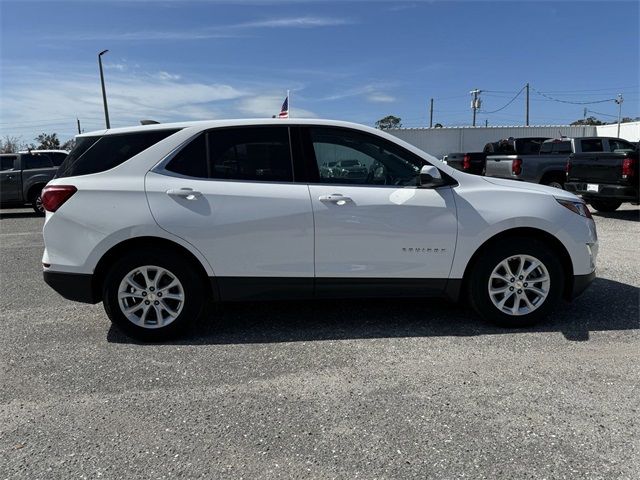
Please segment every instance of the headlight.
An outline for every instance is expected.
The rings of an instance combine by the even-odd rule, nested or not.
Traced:
[[[575,201],[560,199],[556,198],[557,202],[561,205],[575,213],[591,220],[592,216],[588,208],[584,202],[579,201]]]

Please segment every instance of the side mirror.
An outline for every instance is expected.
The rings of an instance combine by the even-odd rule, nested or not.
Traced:
[[[431,188],[439,186],[444,183],[441,175],[439,170],[435,167],[430,165],[426,165],[421,168],[420,175],[420,185],[424,187]]]

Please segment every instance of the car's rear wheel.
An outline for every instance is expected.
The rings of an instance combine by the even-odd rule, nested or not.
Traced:
[[[560,300],[564,286],[564,276],[561,262],[557,254],[543,243],[536,240],[522,237],[513,237],[501,243],[490,246],[479,258],[471,273],[469,280],[470,301],[475,310],[486,320],[508,327],[522,327],[531,325],[548,316]]]
[[[201,315],[204,303],[204,295],[203,282],[190,262],[178,255],[162,250],[149,249],[144,251],[135,251],[126,255],[117,262],[106,275],[103,290],[103,302],[107,314],[114,324],[130,336],[145,341],[159,341],[173,338],[179,335],[187,325]]]
[[[598,211],[605,212],[612,212],[616,210],[621,206],[622,202],[618,201],[610,200],[590,200],[589,202],[593,208]]]

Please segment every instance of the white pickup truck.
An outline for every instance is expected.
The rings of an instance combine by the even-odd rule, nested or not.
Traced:
[[[541,146],[538,154],[526,155],[502,155],[488,156],[486,162],[486,176],[513,179],[552,186],[558,188],[564,188],[565,176],[565,170],[568,158],[572,154],[599,152],[611,152],[620,148],[620,144],[628,144],[628,148],[633,149],[633,145],[621,139],[606,137],[581,137],[571,138],[563,137],[559,139],[552,139],[544,141]]]

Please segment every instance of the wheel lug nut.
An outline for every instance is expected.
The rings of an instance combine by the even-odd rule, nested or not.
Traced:
[[[514,290],[514,287],[510,287],[509,290],[512,291]]]
[[[511,278],[510,281],[510,282],[514,282],[515,280],[515,278]]]
[[[145,304],[148,305],[150,305],[150,301],[149,300],[145,300]]]
[[[154,301],[154,305],[159,305],[159,301],[155,300],[157,301]]]
[[[147,294],[147,292],[142,292],[142,296],[146,296]]]
[[[160,292],[158,292],[157,295],[158,297],[162,297],[162,293]],[[526,284],[525,285],[526,287]]]
[[[519,294],[523,293],[521,292],[523,291],[519,289],[517,292]]]
[[[524,283],[524,287],[527,287],[528,285],[528,283]]]
[[[156,289],[154,287],[150,287],[150,291],[152,292]]]
[[[519,276],[519,280],[523,280],[524,277],[523,276]]]

